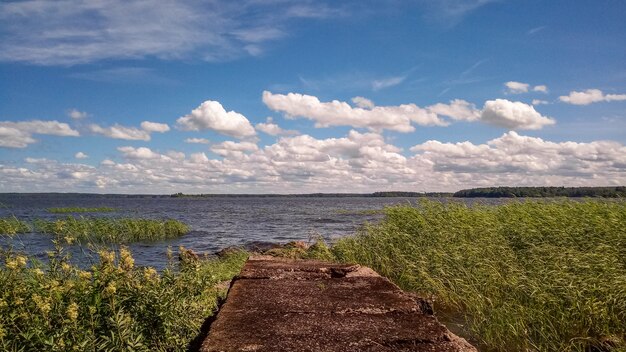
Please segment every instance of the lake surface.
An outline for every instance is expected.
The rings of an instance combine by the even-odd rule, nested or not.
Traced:
[[[321,236],[328,241],[352,234],[366,222],[376,222],[383,216],[366,212],[397,204],[415,204],[420,198],[324,197],[247,197],[243,198],[225,197],[197,198],[144,197],[56,194],[0,194],[0,218],[14,215],[21,220],[30,221],[37,218],[52,219],[65,217],[69,214],[50,214],[47,209],[53,207],[112,207],[118,211],[109,213],[78,214],[83,216],[106,217],[136,217],[160,219],[172,218],[190,225],[191,232],[177,239],[154,242],[142,242],[129,245],[138,265],[147,265],[161,268],[165,265],[167,248],[172,247],[175,252],[180,245],[200,253],[212,253],[230,246],[246,246],[256,242],[282,243],[299,240],[307,241],[316,236]],[[40,234],[26,234],[17,236],[12,245],[43,260],[47,257],[45,252],[52,248],[51,237]],[[501,199],[465,199],[458,201],[500,203]],[[73,248],[74,257],[85,258],[79,248]]]

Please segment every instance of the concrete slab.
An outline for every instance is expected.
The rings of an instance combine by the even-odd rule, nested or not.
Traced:
[[[210,327],[208,335],[202,344],[201,351],[209,352],[224,351],[467,351],[477,351],[464,340],[454,335],[435,319],[428,304],[422,299],[402,291],[395,285],[368,268],[358,266],[317,261],[289,260],[270,257],[253,257],[245,264],[240,276],[233,281],[227,299]]]

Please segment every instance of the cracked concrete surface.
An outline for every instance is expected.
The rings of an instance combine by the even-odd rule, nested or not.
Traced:
[[[389,351],[477,351],[469,343],[447,330],[433,315],[428,302],[412,294],[404,292],[388,280],[366,267],[309,260],[293,260],[262,256],[256,256],[249,259],[238,277],[232,282],[227,299],[212,324],[201,348],[205,352],[230,351]]]

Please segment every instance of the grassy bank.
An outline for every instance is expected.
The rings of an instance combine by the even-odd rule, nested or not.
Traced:
[[[94,207],[90,208],[84,207],[56,207],[54,208],[48,208],[47,211],[51,213],[83,213],[106,212],[113,212],[117,210],[115,208],[107,207]]]
[[[446,205],[426,201],[417,207],[401,206],[387,208],[385,221],[366,227],[358,235],[338,241],[331,250],[336,259],[370,266],[405,289],[433,298],[440,313],[461,317],[469,334],[489,349],[504,351],[583,351],[592,347],[626,351],[626,202],[536,202],[514,203],[497,206],[467,206],[455,203]]]
[[[185,250],[181,252],[181,260],[162,273],[157,273],[153,268],[136,268],[131,254],[123,247],[118,253],[106,251],[99,252],[99,260],[90,270],[84,271],[71,264],[58,246],[51,256],[50,266],[42,266],[23,256],[8,252],[0,252],[0,350],[5,351],[185,351],[190,341],[197,335],[204,320],[213,313],[218,297],[226,292],[226,287],[217,286],[221,281],[228,280],[238,273],[248,255],[243,252],[232,252],[222,259],[199,260]]]
[[[126,243],[140,241],[150,241],[167,239],[181,236],[189,231],[188,226],[181,222],[176,220],[162,220],[127,218],[93,218],[68,216],[62,219],[52,220],[36,220],[34,223],[36,231],[55,235],[70,241],[95,242]]]

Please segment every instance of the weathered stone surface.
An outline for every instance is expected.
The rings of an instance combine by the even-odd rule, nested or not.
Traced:
[[[228,351],[423,351],[476,351],[466,341],[452,334],[435,319],[427,302],[403,291],[368,268],[358,266],[316,261],[291,260],[268,257],[252,257],[243,268],[241,274],[231,285],[226,302],[213,322],[200,350],[205,352]]]

